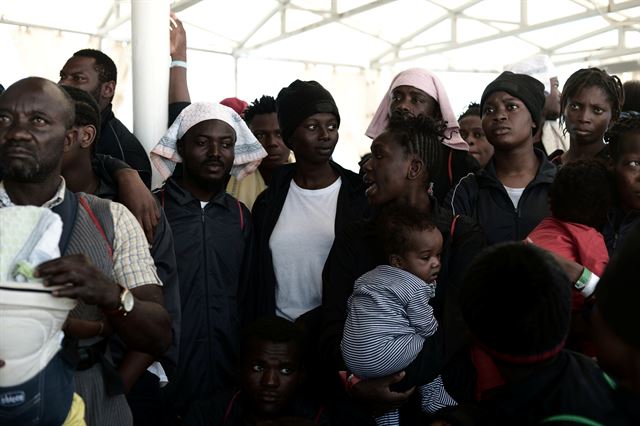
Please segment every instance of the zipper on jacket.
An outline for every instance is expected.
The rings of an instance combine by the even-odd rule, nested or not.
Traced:
[[[211,366],[215,365],[212,345],[213,343],[211,338],[210,331],[213,328],[211,323],[210,314],[210,304],[208,280],[208,267],[207,256],[206,237],[205,214],[205,209],[204,206],[201,210],[202,238],[203,256],[203,269],[204,267],[203,281],[205,297],[205,304],[204,306],[206,314],[207,334],[206,332],[208,357],[210,365]]]

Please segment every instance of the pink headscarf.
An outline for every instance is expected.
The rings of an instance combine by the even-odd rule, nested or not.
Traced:
[[[459,134],[459,125],[453,111],[445,89],[440,80],[433,74],[425,69],[419,68],[412,68],[401,72],[393,79],[387,93],[381,102],[365,134],[372,139],[381,134],[387,128],[389,117],[389,110],[391,102],[392,92],[397,86],[411,86],[421,90],[433,98],[438,102],[443,120],[447,122],[447,128],[445,131],[445,139],[441,142],[452,149],[469,151],[469,147]]]

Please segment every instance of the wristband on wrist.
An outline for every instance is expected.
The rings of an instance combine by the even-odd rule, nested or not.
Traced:
[[[585,298],[590,297],[594,293],[600,277],[590,271],[585,267],[580,277],[574,284],[574,288],[580,292]]]
[[[176,60],[172,60],[170,67],[171,68],[177,67],[181,67],[187,69],[187,63],[186,61]]]

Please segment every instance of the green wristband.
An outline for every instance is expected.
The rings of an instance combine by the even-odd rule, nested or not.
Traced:
[[[582,290],[588,284],[592,274],[586,267],[584,267],[581,275],[575,283],[574,282],[574,287],[578,290]]]

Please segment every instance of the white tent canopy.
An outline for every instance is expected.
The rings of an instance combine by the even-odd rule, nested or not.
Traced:
[[[341,142],[335,158],[354,168],[358,156],[368,148],[364,129],[393,75],[403,69],[417,65],[436,71],[447,88],[457,113],[468,103],[478,99],[484,86],[506,65],[539,53],[548,54],[556,65],[561,82],[576,69],[588,66],[601,66],[628,79],[640,75],[640,0],[243,0],[228,2],[210,0],[178,0],[170,5],[186,26],[189,49],[189,82],[193,100],[218,100],[234,95],[249,101],[263,94],[276,95],[279,89],[297,78],[318,80],[334,94],[342,114]],[[26,75],[41,75],[55,80],[62,64],[76,50],[86,47],[100,48],[115,59],[120,71],[115,110],[125,123],[131,124],[131,2],[120,0],[57,0],[0,0],[0,41],[6,62],[0,74],[0,82],[6,85]]]

